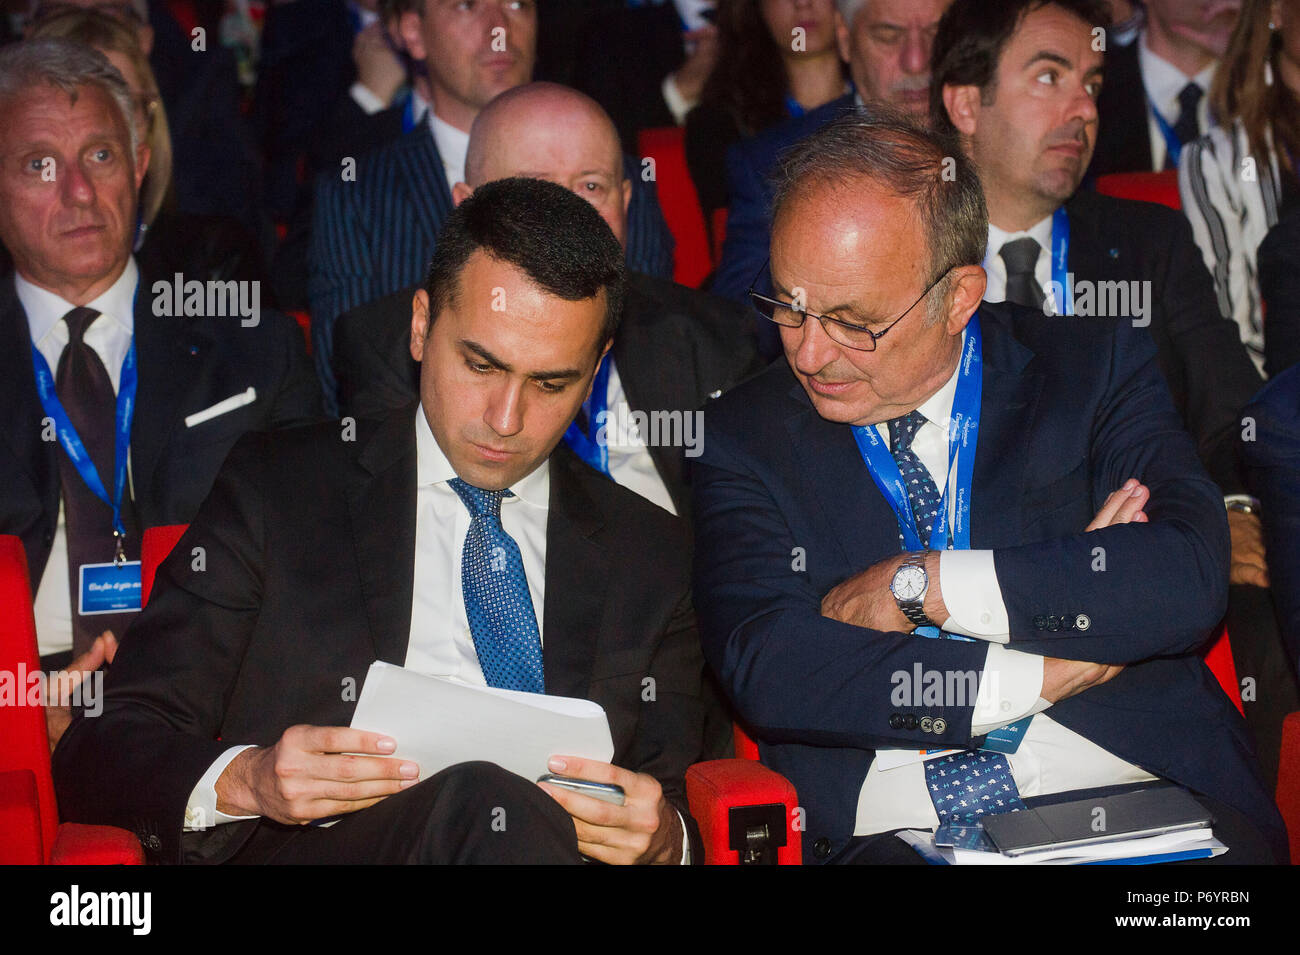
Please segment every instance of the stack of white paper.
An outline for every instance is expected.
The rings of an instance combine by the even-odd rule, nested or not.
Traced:
[[[396,756],[417,763],[421,780],[459,762],[487,760],[533,781],[549,772],[546,764],[551,755],[568,755],[610,762],[614,751],[608,722],[602,706],[587,700],[470,686],[376,661],[369,669],[351,724],[353,728],[387,735],[397,740]]]

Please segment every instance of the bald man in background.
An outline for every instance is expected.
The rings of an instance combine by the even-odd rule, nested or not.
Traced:
[[[589,399],[564,440],[587,461],[616,481],[672,513],[683,514],[689,506],[687,459],[699,455],[696,409],[761,367],[756,356],[753,324],[744,308],[665,280],[630,271],[622,322]],[[593,204],[621,244],[626,245],[628,207],[632,186],[624,176],[618,133],[610,119],[595,101],[572,89],[549,83],[534,83],[503,92],[481,111],[472,127],[466,158],[466,181],[457,183],[451,193],[457,206],[483,183],[514,176],[545,179],[564,186]],[[342,413],[359,417],[373,416],[409,402],[417,393],[420,366],[409,345],[414,286],[342,315],[335,329],[334,364]],[[639,442],[631,426],[644,414]]]

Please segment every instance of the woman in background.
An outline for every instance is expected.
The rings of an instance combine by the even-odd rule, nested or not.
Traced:
[[[711,225],[713,211],[728,205],[725,152],[734,143],[793,115],[799,115],[845,94],[849,88],[846,68],[837,51],[834,0],[720,0],[717,7],[718,59],[702,93],[699,105],[688,115],[685,127],[685,146],[688,165],[707,221]]]
[[[1300,156],[1300,0],[1245,0],[1225,58],[1216,72],[1210,96],[1218,127],[1183,151],[1178,173],[1183,208],[1214,281],[1222,314],[1237,321],[1243,342],[1259,368],[1264,371],[1265,333],[1258,276],[1257,252],[1263,239],[1285,211],[1300,204],[1297,160]]]

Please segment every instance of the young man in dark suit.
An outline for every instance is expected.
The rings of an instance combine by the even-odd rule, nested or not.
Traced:
[[[0,530],[22,536],[36,592],[36,617],[42,657],[52,666],[86,652],[105,628],[119,637],[135,614],[82,614],[80,567],[115,561],[114,512],[119,457],[114,441],[125,439],[130,465],[120,493],[124,559],[138,559],[142,527],[190,520],[231,446],[245,431],[307,420],[319,413],[319,392],[297,328],[283,315],[259,310],[257,282],[223,283],[220,303],[205,290],[177,312],[177,275],[144,274],[130,252],[136,232],[138,187],[149,162],[149,146],[135,142],[129,93],[120,76],[100,54],[68,41],[40,40],[5,49],[0,67],[0,111],[6,131],[0,175],[0,239],[13,255],[14,271],[0,279],[0,392],[5,410],[0,431]],[[88,473],[78,469],[64,435],[73,433],[95,466]],[[116,412],[124,409],[128,417],[124,436]],[[229,310],[236,304],[252,306],[241,315]]]
[[[703,665],[689,597],[688,532],[681,522],[591,470],[558,442],[584,399],[617,324],[624,272],[622,249],[591,206],[553,183],[513,178],[486,185],[451,214],[412,316],[412,345],[422,356],[421,401],[352,434],[335,424],[251,437],[237,447],[195,522],[160,571],[154,595],[109,675],[101,717],[75,722],[55,755],[55,779],[64,818],[110,821],[134,829],[159,861],[297,862],[577,861],[579,853],[608,862],[682,862],[688,846],[683,774],[701,755]],[[377,659],[465,682],[592,699],[608,713],[615,752],[612,765],[555,754],[553,772],[623,787],[624,806],[548,789],[484,763],[460,764],[417,783],[418,766],[389,756],[401,742],[348,726],[356,701],[340,689]],[[505,807],[507,828],[494,832],[495,806]],[[196,570],[190,554],[204,547],[206,567]],[[329,828],[300,823],[340,814]],[[483,566],[500,547],[501,567]]]
[[[1213,120],[1208,97],[1219,59],[1224,55],[1240,10],[1233,4],[1192,3],[1185,0],[1146,0],[1144,23],[1133,42],[1117,43],[1112,33],[1107,35],[1105,83],[1096,102],[1102,121],[1088,173],[1089,179],[1118,172],[1148,172],[1177,168],[1182,147],[1208,132]]]
[[[893,117],[839,119],[800,145],[787,161],[776,198],[771,261],[774,295],[754,302],[779,328],[787,359],[726,395],[711,410],[695,487],[696,599],[707,658],[757,739],[764,762],[792,779],[805,811],[805,862],[921,861],[894,832],[975,823],[981,813],[1177,783],[1197,793],[1211,810],[1230,862],[1268,862],[1282,856],[1285,830],[1254,763],[1246,727],[1199,658],[1198,649],[1222,613],[1227,591],[1228,530],[1221,499],[1177,419],[1148,337],[1125,322],[1057,319],[1011,304],[982,305],[987,218],[978,176],[955,144]]]
[[[591,462],[614,479],[674,513],[685,514],[689,498],[686,465],[699,451],[684,440],[706,402],[760,368],[749,311],[730,302],[634,271],[629,273],[622,318],[609,356],[601,393],[585,406],[584,417],[608,410],[604,458],[590,454]],[[554,84],[535,83],[503,93],[478,116],[471,132],[465,181],[452,190],[457,204],[486,182],[519,174],[546,179],[570,189],[596,207],[621,244],[626,242],[630,184],[623,178],[617,133],[605,111],[583,94]],[[421,368],[409,345],[411,288],[342,315],[336,331],[335,364],[342,413],[358,416],[373,415],[404,404],[417,394]],[[659,421],[680,421],[682,441],[651,432],[657,415]],[[641,447],[625,431],[633,412],[647,417]],[[576,449],[584,447],[582,436],[571,433]]]
[[[1210,279],[1183,215],[1155,204],[1120,200],[1077,189],[1099,136],[1098,93],[1108,55],[1094,49],[1093,32],[1105,22],[1105,5],[1085,0],[1058,0],[1044,4],[1014,0],[993,5],[957,0],[941,23],[935,46],[934,120],[940,129],[957,132],[979,171],[989,208],[989,237],[984,264],[990,282],[985,297],[1077,316],[1082,321],[1105,316],[1130,321],[1154,339],[1159,363],[1184,426],[1195,441],[1200,459],[1223,493],[1232,532],[1232,585],[1228,626],[1242,671],[1259,679],[1277,670],[1282,651],[1270,602],[1258,513],[1251,513],[1238,455],[1242,409],[1262,383],[1232,322],[1222,318]],[[1274,773],[1282,716],[1300,704],[1293,681],[1287,679],[1245,704],[1267,772]]]

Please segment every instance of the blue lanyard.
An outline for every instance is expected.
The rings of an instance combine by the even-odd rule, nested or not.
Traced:
[[[970,524],[971,492],[980,414],[982,386],[982,341],[978,312],[969,321],[960,360],[957,384],[949,426],[949,451],[944,490],[929,542],[929,549],[970,549]],[[907,551],[924,550],[904,483],[896,461],[874,426],[853,426],[853,435],[870,474],[896,515]],[[952,471],[955,458],[957,465],[955,483],[955,500],[949,501],[954,489],[947,478]],[[951,505],[953,516],[953,537],[949,544],[947,514]]]
[[[790,117],[801,117],[805,115],[806,111],[799,101],[790,94],[787,94],[785,98],[785,106]]]
[[[1165,141],[1170,165],[1176,167],[1179,163],[1183,144],[1175,133],[1172,127],[1154,104],[1148,100],[1151,112]]]
[[[415,110],[415,98],[413,90],[407,92],[402,109],[401,126],[403,134],[411,132],[416,127]]]
[[[1051,270],[1054,288],[1060,289],[1064,302],[1057,304],[1061,315],[1074,315],[1072,284],[1069,280],[1068,267],[1068,256],[1070,241],[1070,226],[1069,217],[1065,207],[1061,206],[1054,212],[1052,227]]]
[[[121,366],[115,413],[115,461],[114,494],[111,500],[97,471],[58,397],[54,378],[44,357],[33,342],[31,347],[38,393],[45,412],[54,421],[59,441],[85,484],[97,497],[112,508],[116,550],[115,561],[120,564],[125,559],[122,545],[125,529],[121,519],[121,507],[126,481],[130,434],[137,387],[136,353],[133,339]]]
[[[606,424],[607,415],[608,387],[611,365],[611,355],[607,352],[595,374],[591,393],[583,405],[587,420],[587,431],[583,431],[574,420],[564,434],[565,443],[587,463],[604,474],[609,475],[607,441],[601,442],[596,440],[600,428]]]

